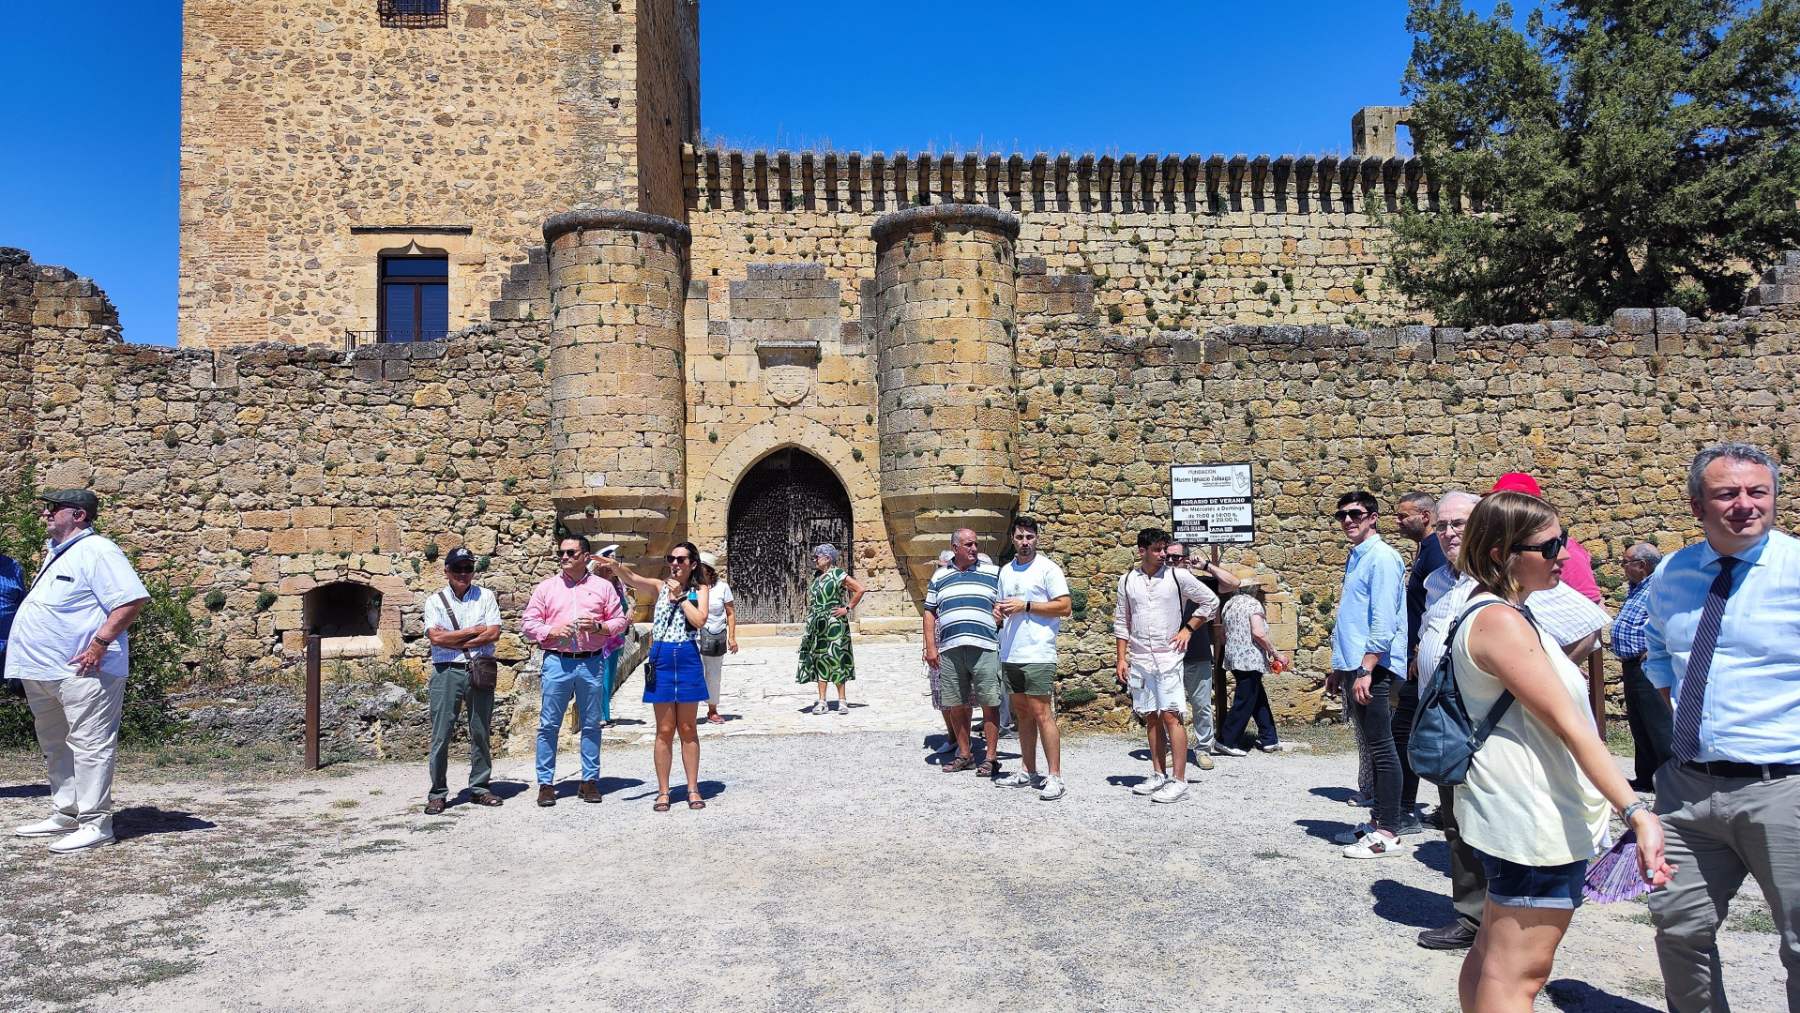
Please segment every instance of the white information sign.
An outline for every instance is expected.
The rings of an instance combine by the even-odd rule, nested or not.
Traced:
[[[1245,462],[1171,466],[1172,533],[1175,539],[1190,544],[1246,544],[1252,542],[1254,533],[1252,464]]]

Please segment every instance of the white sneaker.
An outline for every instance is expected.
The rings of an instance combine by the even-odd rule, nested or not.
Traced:
[[[1181,781],[1169,779],[1151,795],[1151,801],[1159,803],[1171,803],[1176,802],[1184,798],[1188,791],[1187,783]]]
[[[1379,832],[1373,832],[1364,836],[1362,840],[1343,849],[1343,856],[1353,859],[1372,859],[1398,856],[1409,850],[1409,846],[1401,839]]]
[[[1352,845],[1358,843],[1366,836],[1376,831],[1372,824],[1365,822],[1357,825],[1353,830],[1341,832],[1333,836],[1333,842],[1340,845]]]
[[[14,831],[14,835],[20,837],[34,837],[63,836],[79,828],[79,822],[74,818],[59,812],[40,822],[18,826]]]
[[[1044,779],[1039,796],[1041,800],[1052,801],[1060,799],[1066,792],[1065,784],[1060,776],[1052,775]]]
[[[995,784],[1000,787],[1017,788],[1024,788],[1033,787],[1035,778],[1021,769],[996,780]]]
[[[98,826],[85,825],[49,845],[51,853],[66,854],[116,843],[114,835]]]
[[[1150,795],[1172,780],[1162,773],[1153,771],[1141,782],[1132,788],[1132,793],[1139,795]]]
[[[1211,751],[1213,755],[1231,757],[1242,757],[1247,755],[1246,751],[1232,747],[1220,744],[1215,746]]]

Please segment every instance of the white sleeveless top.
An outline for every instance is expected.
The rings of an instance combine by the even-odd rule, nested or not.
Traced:
[[[1546,867],[1586,860],[1597,854],[1608,825],[1609,807],[1560,738],[1516,700],[1473,759],[1465,783],[1455,789],[1455,817],[1463,838],[1472,846],[1492,856],[1523,865]],[[1466,646],[1474,622],[1472,617],[1461,626],[1451,646],[1458,687],[1472,721],[1481,722],[1505,687],[1475,663]],[[1551,638],[1539,630],[1538,637],[1554,671],[1576,706],[1587,712],[1589,686],[1578,668]],[[1471,597],[1469,604],[1498,598],[1485,593]]]

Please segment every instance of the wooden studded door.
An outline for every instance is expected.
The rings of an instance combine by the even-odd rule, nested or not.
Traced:
[[[805,619],[807,588],[814,574],[811,549],[826,542],[840,549],[842,566],[851,571],[851,510],[848,496],[832,471],[818,459],[796,448],[778,450],[758,463],[741,479],[729,509],[726,554],[727,578],[734,592],[738,621],[746,623],[798,623]]]

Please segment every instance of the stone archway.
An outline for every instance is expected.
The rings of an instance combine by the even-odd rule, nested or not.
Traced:
[[[726,542],[732,588],[740,621],[751,623],[792,623],[804,620],[806,589],[813,572],[809,550],[820,543],[829,543],[841,550],[845,567],[854,570],[853,521],[850,496],[826,463],[798,448],[786,447],[767,455],[747,471],[734,490],[728,510]]]

